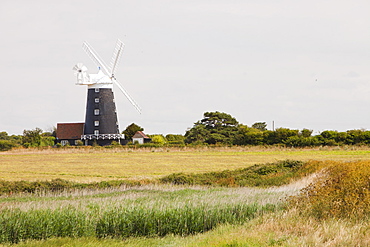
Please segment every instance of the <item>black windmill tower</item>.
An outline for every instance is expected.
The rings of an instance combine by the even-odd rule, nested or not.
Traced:
[[[84,129],[84,133],[81,137],[81,140],[85,142],[85,145],[91,145],[95,143],[99,145],[110,145],[114,141],[120,143],[124,136],[119,133],[119,128],[113,90],[113,83],[117,86],[136,109],[141,114],[141,109],[117,80],[114,75],[122,53],[124,45],[119,39],[115,48],[110,66],[108,67],[87,42],[83,42],[83,48],[85,51],[98,67],[99,69],[98,74],[87,74],[87,68],[81,63],[76,64],[73,69],[77,77],[77,85],[88,85],[86,112]]]

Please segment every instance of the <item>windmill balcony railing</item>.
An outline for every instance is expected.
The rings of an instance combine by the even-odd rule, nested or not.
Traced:
[[[82,135],[81,138],[83,140],[103,139],[124,139],[124,135],[122,134],[88,134],[86,135]]]

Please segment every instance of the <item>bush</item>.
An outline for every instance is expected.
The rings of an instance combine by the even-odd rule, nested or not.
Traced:
[[[7,151],[11,149],[17,145],[11,141],[7,140],[0,140],[0,151]]]
[[[36,128],[33,130],[25,130],[23,131],[22,142],[23,146],[27,148],[30,147],[39,147],[41,144],[42,137],[41,134],[43,132],[40,128]]]
[[[160,145],[164,145],[167,141],[163,135],[151,135],[152,143]]]
[[[176,174],[172,174],[160,179],[162,183],[171,183],[177,185],[182,185],[186,184],[190,185],[194,184],[194,179],[192,176],[192,175],[181,173],[174,173]]]
[[[79,140],[76,141],[76,146],[84,146],[84,145],[83,141]]]
[[[55,142],[55,137],[51,136],[42,136],[41,139],[40,146],[53,146]]]

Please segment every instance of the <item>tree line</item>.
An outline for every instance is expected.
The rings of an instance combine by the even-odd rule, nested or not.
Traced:
[[[185,135],[173,134],[164,135],[160,134],[148,135],[151,139],[151,143],[143,144],[145,146],[161,146],[166,145],[171,146],[183,146],[188,145],[192,146],[201,145],[225,145],[229,146],[236,145],[242,146],[249,145],[280,145],[288,147],[304,147],[327,146],[356,145],[370,145],[370,131],[360,129],[349,130],[344,132],[340,132],[333,130],[327,130],[322,132],[318,135],[312,135],[313,131],[305,128],[301,130],[285,128],[278,128],[275,130],[268,130],[266,122],[257,122],[250,126],[239,123],[234,117],[227,113],[215,111],[216,112],[205,112],[202,119],[198,121],[190,128],[186,131]],[[56,128],[52,131],[48,132],[44,132],[39,127],[32,130],[24,130],[22,135],[9,135],[6,131],[0,132],[0,151],[5,151],[17,146],[32,147],[55,146]],[[132,122],[123,132],[130,145],[138,145],[132,142],[132,136],[138,131],[144,131],[144,128]]]
[[[370,145],[370,131],[362,130],[349,130],[345,132],[340,132],[332,130],[327,130],[322,132],[318,135],[312,136],[312,130],[306,129],[301,130],[285,128],[278,128],[275,130],[267,130],[267,124],[264,122],[258,122],[249,127],[249,126],[240,123],[228,113],[217,112],[205,112],[203,118],[194,124],[192,128],[186,131],[185,136],[185,143],[190,144],[204,144],[213,145],[217,144],[230,145],[281,145],[289,147],[303,147],[326,146],[355,145]]]
[[[26,148],[33,147],[54,146],[55,142],[56,130],[55,128],[52,132],[44,132],[41,128],[36,128],[32,130],[24,130],[22,135],[8,135],[6,131],[0,132],[0,151],[4,151],[12,149],[14,147],[22,146]]]

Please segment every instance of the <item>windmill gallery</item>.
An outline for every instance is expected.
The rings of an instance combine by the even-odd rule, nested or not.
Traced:
[[[110,145],[114,141],[124,145],[124,135],[120,134],[119,129],[118,120],[113,89],[113,84],[118,87],[139,113],[141,113],[141,109],[119,82],[117,80],[114,75],[123,51],[124,44],[118,39],[109,67],[104,62],[87,42],[83,42],[83,49],[96,65],[99,69],[97,74],[87,74],[87,67],[80,63],[76,64],[73,69],[77,78],[76,85],[88,85],[85,121],[84,123],[57,123],[57,141],[63,145],[75,145],[81,141],[86,145]]]

